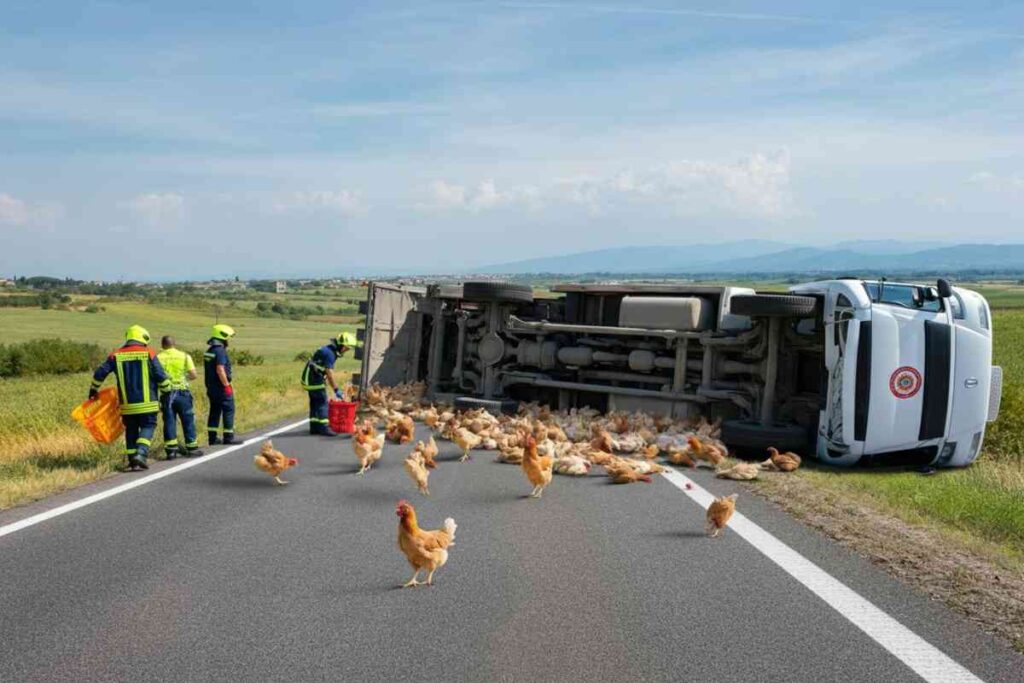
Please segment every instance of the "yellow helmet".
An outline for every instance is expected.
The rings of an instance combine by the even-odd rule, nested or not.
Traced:
[[[358,342],[354,333],[343,331],[338,333],[334,340],[339,346],[343,346],[349,348],[353,348],[357,346]]]
[[[131,325],[125,332],[125,337],[126,341],[137,341],[144,344],[148,344],[151,338],[149,333],[146,329],[139,325]]]
[[[211,336],[213,338],[223,340],[227,340],[234,336],[235,332],[233,328],[225,324],[216,324],[212,327]]]

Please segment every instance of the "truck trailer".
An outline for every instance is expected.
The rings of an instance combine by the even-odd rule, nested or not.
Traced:
[[[362,387],[423,381],[430,401],[510,411],[521,402],[534,401],[563,409],[589,407],[604,411],[630,411],[721,420],[721,440],[737,451],[762,451],[768,446],[810,454],[829,464],[879,463],[953,467],[971,464],[980,452],[986,427],[998,415],[1002,370],[992,364],[992,322],[988,303],[980,294],[939,279],[933,286],[844,277],[790,286],[788,293],[766,293],[742,286],[659,283],[558,284],[539,297],[528,285],[488,280],[419,286],[372,281],[360,312],[366,315],[365,329],[359,330],[361,373],[353,380]]]

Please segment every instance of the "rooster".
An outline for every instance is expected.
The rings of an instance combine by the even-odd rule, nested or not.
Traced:
[[[354,452],[361,465],[361,469],[357,472],[361,475],[365,473],[375,462],[381,458],[385,439],[385,435],[381,434],[374,437],[369,436],[365,431],[360,430],[353,437],[352,443]]]
[[[454,545],[455,534],[457,526],[452,517],[444,520],[443,529],[430,531],[419,528],[415,510],[407,501],[403,500],[398,503],[396,514],[400,519],[398,531],[398,545],[414,570],[413,577],[402,587],[412,587],[423,585],[417,579],[421,571],[428,571],[426,585],[432,585],[433,577],[436,570],[445,564],[448,558],[448,548]]]
[[[527,437],[521,466],[529,481],[535,486],[529,497],[534,498],[540,498],[544,488],[552,481],[553,461],[552,456],[539,456],[537,450],[537,440],[531,433]]]
[[[422,452],[418,450],[413,450],[404,462],[404,466],[405,470],[419,490],[424,495],[429,496],[428,482],[429,472],[426,466],[424,456]]]
[[[717,498],[708,507],[706,515],[707,519],[707,531],[711,537],[717,537],[722,529],[727,525],[735,510],[737,494],[732,494],[728,496]]]
[[[696,436],[691,435],[687,438],[687,442],[690,448],[690,453],[693,458],[707,462],[716,467],[724,461],[727,454],[724,449],[712,443],[703,441]]]
[[[466,461],[470,456],[470,451],[475,448],[479,447],[482,443],[483,439],[475,434],[464,428],[459,428],[454,430],[453,436],[453,440],[463,452],[460,462]]]
[[[786,472],[791,472],[796,470],[801,464],[801,457],[795,453],[791,452],[781,453],[774,447],[769,447],[767,450],[770,458],[759,464],[761,468],[767,470],[776,470]]]
[[[254,465],[260,470],[272,476],[278,485],[284,485],[289,483],[280,479],[280,475],[289,468],[298,464],[298,459],[288,457],[273,448],[272,442],[269,440],[263,443],[260,453],[254,457]]]

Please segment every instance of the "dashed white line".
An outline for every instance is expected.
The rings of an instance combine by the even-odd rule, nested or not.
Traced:
[[[938,683],[976,682],[981,680],[944,653],[911,631],[889,615],[737,511],[730,521],[729,528],[802,584],[926,681]],[[707,508],[714,499],[712,494],[678,471],[670,468],[662,475],[703,508]]]
[[[10,534],[125,492],[206,463],[273,436],[290,431],[308,422],[308,418],[256,436],[208,455],[187,461],[179,465],[140,478],[134,479],[126,483],[4,526],[0,527],[0,537]]]

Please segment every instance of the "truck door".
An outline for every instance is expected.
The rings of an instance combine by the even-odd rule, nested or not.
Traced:
[[[362,369],[358,384],[362,390],[373,383],[389,386],[419,380],[419,360],[422,343],[422,316],[416,309],[417,302],[426,294],[425,288],[370,282],[367,300],[360,305],[360,312],[365,315],[365,329],[357,331],[364,345],[356,350],[356,358],[362,360]]]

